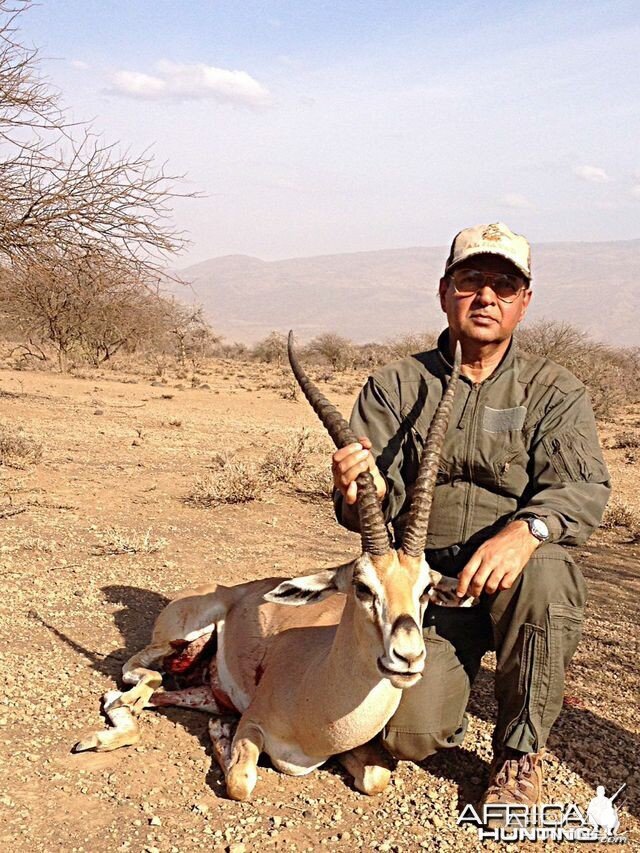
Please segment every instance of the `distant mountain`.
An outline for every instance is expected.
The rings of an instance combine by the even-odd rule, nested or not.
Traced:
[[[285,331],[293,327],[301,340],[307,340],[321,332],[334,331],[357,342],[381,340],[403,333],[442,328],[444,322],[435,293],[447,252],[446,247],[418,247],[270,261],[239,255],[214,258],[179,271],[182,279],[193,286],[172,289],[182,300],[202,305],[215,330],[230,341],[255,342],[273,330]],[[568,321],[613,345],[640,346],[640,240],[614,242],[537,244],[533,248],[534,295],[529,314],[530,321],[543,318]]]

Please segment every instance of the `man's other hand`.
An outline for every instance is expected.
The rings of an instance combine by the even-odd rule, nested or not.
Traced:
[[[386,494],[386,482],[378,470],[371,452],[371,441],[365,437],[360,437],[358,443],[348,445],[334,452],[332,459],[332,470],[334,485],[343,495],[347,504],[351,505],[355,504],[357,497],[357,488],[356,479],[359,474],[368,470],[372,474],[378,498],[381,502]]]
[[[501,532],[484,542],[475,552],[458,576],[457,596],[462,597],[468,594],[477,597],[483,592],[491,594],[511,587],[524,568],[537,547],[541,544],[531,533],[525,520],[516,520],[505,527]]]

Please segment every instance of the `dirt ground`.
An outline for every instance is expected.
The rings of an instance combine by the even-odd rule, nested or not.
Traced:
[[[419,764],[400,762],[387,792],[375,799],[358,794],[337,764],[331,763],[304,779],[281,776],[264,763],[252,802],[241,804],[229,801],[209,749],[205,714],[179,709],[143,713],[141,746],[109,753],[72,755],[71,748],[79,738],[104,725],[99,712],[100,694],[116,685],[123,660],[147,643],[153,620],[168,597],[181,587],[213,578],[226,584],[273,574],[293,575],[337,564],[358,552],[359,540],[334,523],[330,501],[288,483],[269,489],[255,502],[206,508],[190,505],[184,499],[218,453],[236,451],[240,458],[262,457],[269,449],[307,426],[322,445],[322,430],[306,402],[292,399],[285,369],[219,362],[201,379],[208,387],[195,388],[175,378],[160,386],[153,378],[100,371],[79,376],[0,370],[0,423],[18,426],[43,443],[42,459],[21,469],[1,465],[0,553],[0,842],[7,851],[84,851],[299,850],[364,848],[385,851],[480,849],[474,830],[455,826],[462,806],[479,798],[487,777],[493,714],[492,661],[488,658],[472,693],[470,730],[464,747]],[[591,596],[585,634],[568,675],[566,706],[552,734],[548,767],[548,801],[575,802],[584,809],[600,783],[611,793],[626,781],[620,831],[627,836],[627,849],[640,849],[638,607],[640,600],[640,547],[623,528],[599,532],[575,555],[587,577]],[[639,511],[640,471],[632,450],[606,450],[617,494]],[[351,408],[360,377],[334,377],[323,388],[345,413]],[[622,430],[640,437],[640,406],[635,405],[601,430],[606,444]]]

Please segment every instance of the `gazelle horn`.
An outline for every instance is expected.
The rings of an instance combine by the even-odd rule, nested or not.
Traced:
[[[442,449],[453,405],[454,397],[461,366],[461,347],[459,341],[456,345],[453,369],[448,384],[431,422],[420,462],[419,470],[414,488],[410,512],[403,539],[402,548],[405,553],[411,556],[418,557],[424,552],[431,508]]]
[[[367,471],[359,474],[357,478],[357,505],[359,517],[363,553],[374,555],[385,555],[390,549],[388,534],[371,473]],[[293,332],[290,330],[288,338],[288,357],[294,375],[303,393],[338,448],[357,442],[357,438],[345,420],[334,405],[330,403],[308,377],[298,361],[294,348]]]

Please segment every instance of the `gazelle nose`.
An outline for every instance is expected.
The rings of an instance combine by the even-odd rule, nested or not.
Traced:
[[[404,650],[404,654],[399,653],[398,651],[394,650],[394,657],[403,662],[408,666],[416,663],[423,659],[426,655],[424,647],[415,653]]]
[[[424,659],[426,655],[422,633],[415,621],[409,614],[404,614],[394,621],[391,636],[391,652],[394,657],[408,666],[412,666]]]

